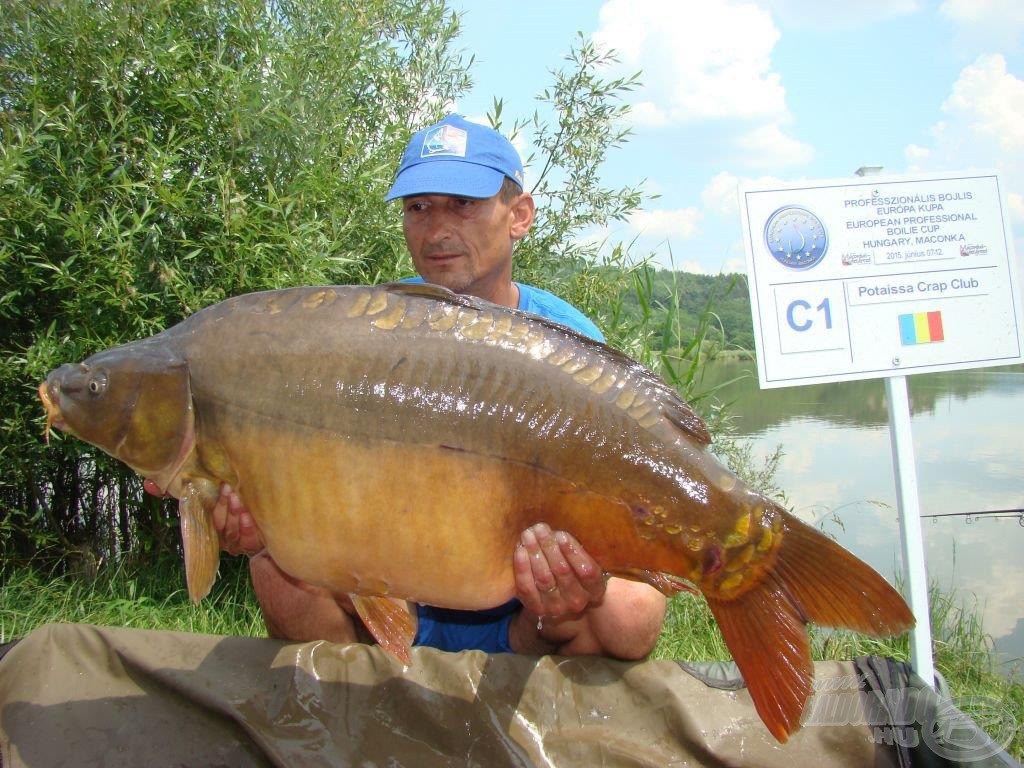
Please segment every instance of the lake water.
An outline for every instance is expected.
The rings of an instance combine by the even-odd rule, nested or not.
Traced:
[[[776,477],[795,513],[806,521],[819,523],[841,543],[889,578],[903,568],[902,563],[884,381],[878,380],[759,390],[754,362],[715,362],[706,368],[699,390],[747,374],[742,380],[719,390],[718,399],[729,403],[738,435],[751,441],[755,458],[761,460],[781,444],[784,453]],[[908,376],[921,516],[1023,508],[1024,504],[1024,366]],[[955,587],[968,601],[977,598],[986,632],[993,637],[999,662],[1011,664],[1024,656],[1024,526],[1017,515],[1000,519],[953,517],[921,519],[929,577],[944,588]]]

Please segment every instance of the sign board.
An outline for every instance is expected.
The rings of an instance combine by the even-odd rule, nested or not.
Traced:
[[[886,176],[804,182],[769,187],[746,185],[740,193],[760,385],[765,388],[1018,363],[1024,361],[1024,327],[1016,266],[998,180],[995,175],[946,174],[908,177]]]

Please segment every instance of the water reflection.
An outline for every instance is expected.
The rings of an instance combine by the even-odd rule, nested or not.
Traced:
[[[749,375],[721,390],[718,398],[729,403],[738,433],[753,440],[755,456],[764,457],[780,444],[784,452],[777,477],[797,515],[821,522],[825,530],[881,572],[890,576],[901,569],[895,496],[884,385],[880,379],[759,391],[752,361],[717,363],[705,369],[702,387],[707,389],[749,371]],[[908,380],[922,515],[1024,508],[1024,365],[912,376]],[[986,628],[1003,658],[1024,658],[1024,566],[1020,562],[1024,531],[1015,519],[980,518],[968,524],[963,517],[925,519],[924,534],[929,576],[943,586],[954,586],[978,597]]]

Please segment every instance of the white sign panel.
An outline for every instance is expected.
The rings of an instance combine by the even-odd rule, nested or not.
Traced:
[[[1024,331],[1015,262],[996,175],[947,174],[909,177],[879,176],[766,187],[744,186],[740,192],[760,385],[765,388],[1018,363],[1024,361]]]

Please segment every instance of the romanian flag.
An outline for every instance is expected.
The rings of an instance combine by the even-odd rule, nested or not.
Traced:
[[[933,311],[898,315],[902,346],[906,346],[943,341],[944,337],[941,311]]]

